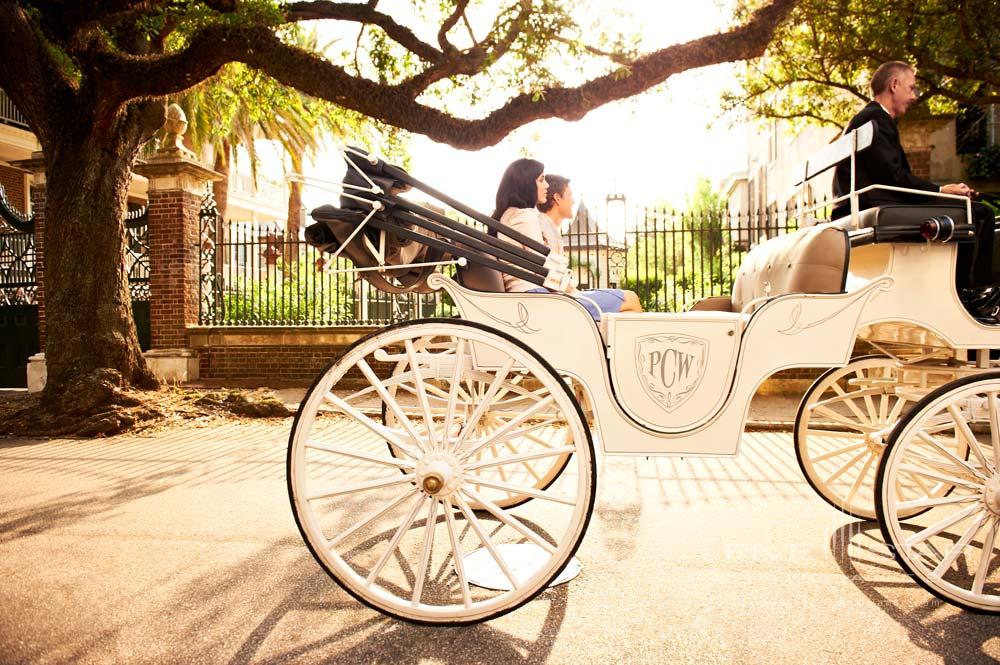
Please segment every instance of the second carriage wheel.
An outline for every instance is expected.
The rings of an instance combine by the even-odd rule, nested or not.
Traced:
[[[546,361],[518,340],[479,324],[450,320],[422,320],[390,327],[358,341],[320,375],[301,404],[289,441],[288,478],[290,501],[302,536],[320,565],[352,596],[383,613],[412,622],[439,625],[457,625],[489,620],[526,603],[552,583],[571,559],[584,534],[593,509],[596,469],[591,435],[570,390]],[[542,490],[531,473],[513,471],[522,462],[565,458],[563,471]],[[507,589],[488,589],[470,582],[470,568],[485,563],[506,582]],[[516,399],[518,408],[502,408],[493,427],[478,425],[497,401]],[[407,387],[390,391],[395,368],[406,359]],[[530,502],[504,508],[497,497],[531,497]],[[392,416],[384,423],[379,416],[383,403]],[[496,450],[494,456],[479,456],[486,449]]]
[[[399,353],[391,375],[385,382],[386,390],[399,406],[399,411],[411,416],[419,410],[417,379],[430,373],[432,363],[446,362],[457,353],[457,345],[453,340],[425,338],[414,341],[414,358]],[[475,426],[474,437],[485,436],[543,397],[544,387],[531,379],[527,371],[512,371],[504,379]],[[566,467],[570,457],[569,453],[561,455],[526,459],[496,466],[483,467],[485,473],[494,473],[505,481],[523,482],[538,490],[546,490]],[[509,437],[477,451],[474,458],[477,463],[508,458],[541,445],[560,445],[556,437],[566,436],[566,430],[541,428],[517,437]],[[471,413],[490,388],[493,377],[488,372],[476,371],[464,366],[456,396],[456,410],[461,413]],[[503,508],[511,508],[531,500],[532,496],[483,488],[488,498]],[[443,413],[447,407],[448,395],[432,384],[425,384],[425,397],[431,408]],[[383,401],[381,407],[382,423],[391,428],[399,428],[399,422],[394,411]],[[387,441],[390,453],[398,457],[403,453]],[[469,504],[475,511],[483,508],[477,501]]]
[[[1000,615],[1000,421],[1000,372],[988,372],[958,379],[935,390],[916,403],[891,434],[879,468],[876,489],[876,507],[882,534],[898,562],[920,585],[943,600],[972,611]],[[906,517],[915,510],[923,511],[916,520]],[[968,456],[955,454],[958,449],[968,449]],[[944,496],[941,487],[950,489]]]
[[[876,471],[886,438],[908,404],[906,399],[896,394],[895,388],[900,384],[901,364],[886,356],[864,356],[841,368],[833,368],[818,378],[803,397],[797,413],[794,429],[794,442],[798,463],[808,483],[824,500],[839,510],[859,519],[875,519],[874,490]]]

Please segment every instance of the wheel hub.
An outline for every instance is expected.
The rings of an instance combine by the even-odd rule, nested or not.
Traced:
[[[418,485],[425,493],[437,497],[443,497],[452,493],[460,486],[462,478],[461,465],[456,456],[449,452],[438,450],[425,455],[417,462],[416,471]]]
[[[984,495],[983,499],[986,506],[993,514],[1000,516],[1000,473],[986,482],[984,490]]]

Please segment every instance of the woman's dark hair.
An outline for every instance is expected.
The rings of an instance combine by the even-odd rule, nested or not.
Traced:
[[[504,212],[510,207],[519,208],[534,208],[538,202],[538,186],[536,180],[544,171],[544,165],[535,159],[521,158],[511,163],[506,169],[499,184],[495,199],[496,207],[491,216],[499,221]]]

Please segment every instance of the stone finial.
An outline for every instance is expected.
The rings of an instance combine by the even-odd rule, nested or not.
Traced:
[[[165,133],[162,147],[157,151],[157,155],[185,157],[191,159],[195,157],[194,153],[183,145],[183,136],[188,127],[186,116],[182,108],[177,103],[171,103],[166,109],[166,119],[163,126]]]

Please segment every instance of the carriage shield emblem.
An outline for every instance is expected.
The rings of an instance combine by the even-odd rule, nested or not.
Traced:
[[[652,399],[668,412],[672,412],[683,404],[694,394],[705,372],[709,344],[707,340],[680,334],[648,335],[636,339],[636,365],[643,388]]]

